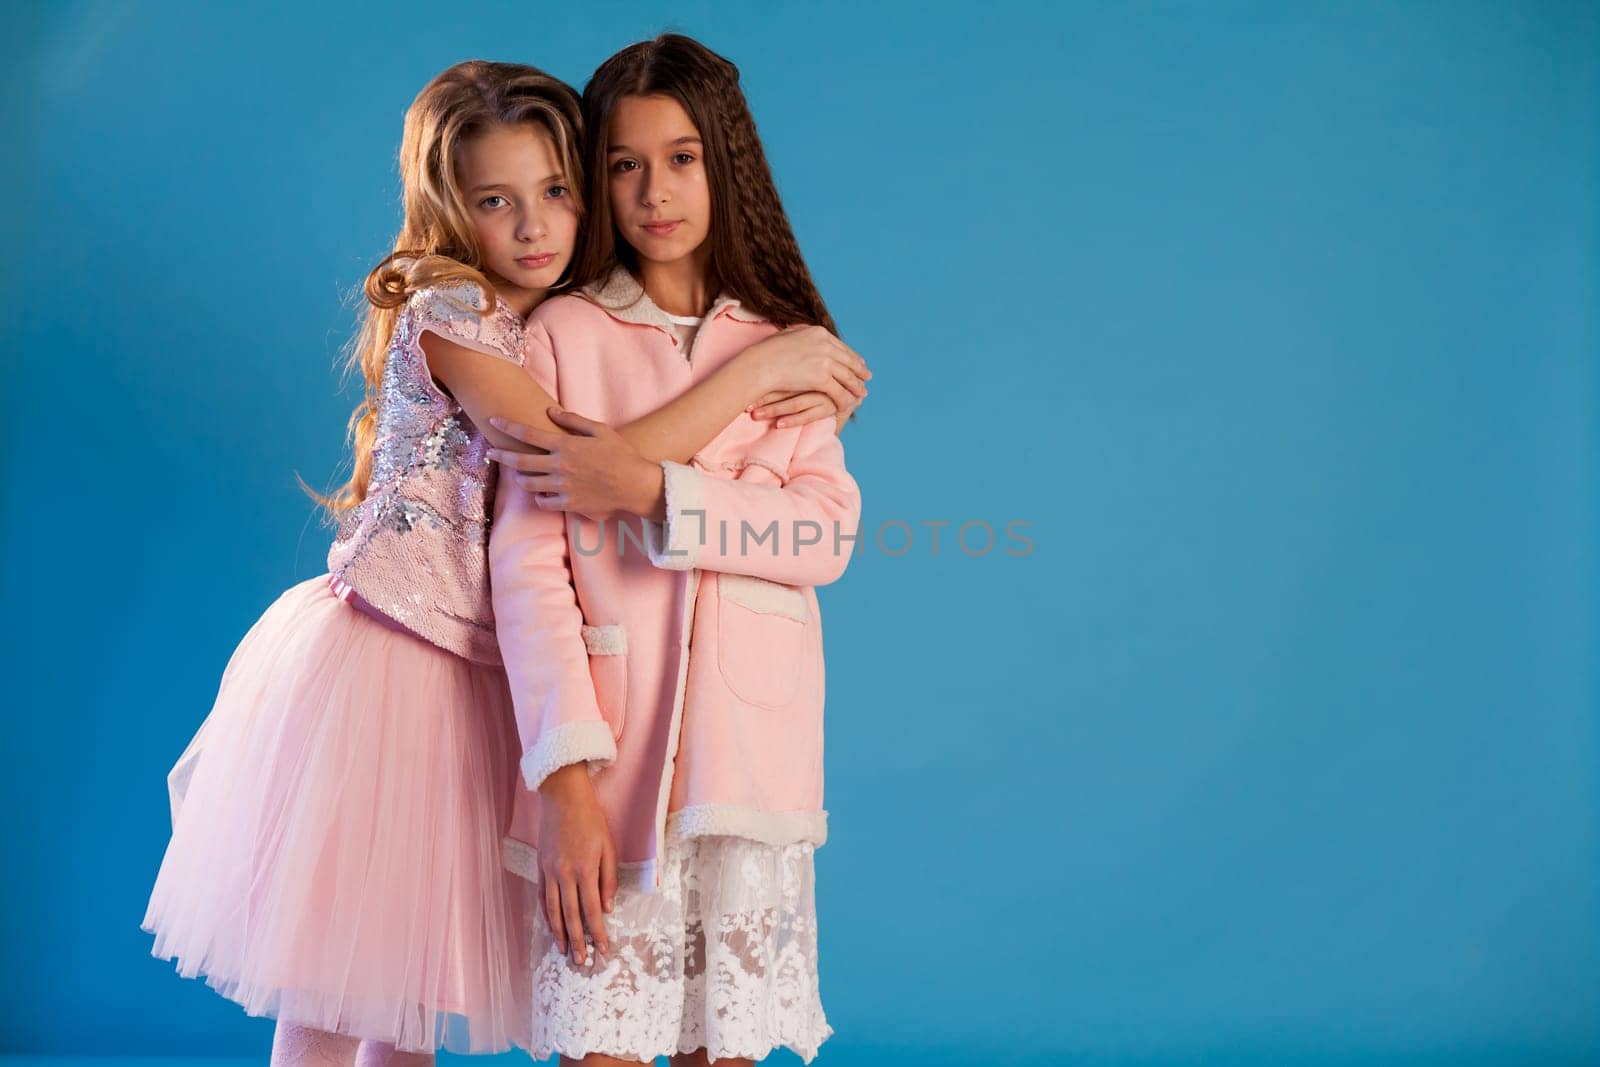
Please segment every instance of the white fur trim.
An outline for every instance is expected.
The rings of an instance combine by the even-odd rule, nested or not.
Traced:
[[[728,804],[705,804],[687,807],[673,813],[668,820],[668,832],[684,838],[714,835],[736,836],[772,845],[783,845],[804,841],[820,847],[827,839],[827,814],[826,810],[808,811],[766,811],[748,806]]]
[[[540,879],[537,849],[523,840],[507,835],[502,838],[501,858],[504,869],[536,885]],[[620,863],[617,868],[619,888],[626,888],[648,893],[653,883],[656,866],[655,859]]]
[[[670,333],[671,322],[646,295],[643,288],[626,268],[617,265],[602,281],[586,287],[581,291],[584,296],[617,320],[633,324],[657,326]]]
[[[660,464],[664,471],[665,519],[663,524],[648,520],[644,522],[646,550],[652,563],[658,567],[671,570],[693,570],[706,535],[707,519],[701,502],[700,483],[701,473],[685,465],[663,459]]]
[[[627,651],[626,632],[621,624],[609,624],[601,626],[583,625],[581,629],[587,652],[591,655],[624,655]]]
[[[808,605],[805,596],[798,588],[755,577],[722,571],[718,576],[718,593],[722,599],[739,604],[754,612],[782,616],[804,623],[809,617]]]
[[[562,767],[582,761],[588,761],[591,776],[611,764],[617,757],[616,742],[609,725],[600,720],[584,720],[560,725],[544,732],[533,747],[522,756],[519,767],[528,789],[537,789],[549,774]]]
[[[502,866],[507,870],[531,882],[539,882],[539,871],[537,861],[537,849],[520,839],[505,835],[502,839]]]
[[[620,322],[652,326],[672,335],[673,321],[649,297],[640,284],[626,268],[617,265],[605,279],[580,290],[582,295]],[[703,318],[706,323],[725,311],[729,316],[742,322],[757,323],[768,321],[765,317],[742,306],[742,302],[723,292],[717,296]]]

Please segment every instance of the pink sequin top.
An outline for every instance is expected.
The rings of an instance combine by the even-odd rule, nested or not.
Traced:
[[[414,292],[399,314],[381,382],[371,481],[366,499],[344,517],[327,559],[332,587],[343,595],[349,592],[405,629],[439,647],[479,663],[500,664],[490,600],[486,551],[495,479],[484,436],[433,379],[418,339],[429,330],[455,343],[520,364],[523,320],[502,301],[486,315],[487,298],[474,283],[454,283]]]

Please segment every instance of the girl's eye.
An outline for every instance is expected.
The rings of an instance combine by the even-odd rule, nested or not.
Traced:
[[[553,185],[546,191],[549,197],[558,199],[566,197],[569,191],[567,187],[563,185]]]
[[[506,202],[505,198],[498,195],[493,195],[480,200],[480,207],[492,209]]]
[[[695,157],[693,154],[686,152],[681,152],[673,155],[673,161],[681,165],[686,165],[695,161]]]
[[[613,164],[612,170],[620,173],[637,169],[638,165],[637,161],[630,159],[622,159]]]

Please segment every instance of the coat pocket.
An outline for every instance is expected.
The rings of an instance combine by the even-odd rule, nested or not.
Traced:
[[[598,705],[617,740],[621,737],[626,716],[627,682],[627,648],[625,630],[619,623],[599,626],[582,625],[582,635],[589,657],[589,663]]]
[[[801,589],[753,577],[728,573],[718,573],[718,664],[724,679],[735,695],[747,702],[769,708],[781,708],[793,701],[804,664],[810,610],[808,602]]]

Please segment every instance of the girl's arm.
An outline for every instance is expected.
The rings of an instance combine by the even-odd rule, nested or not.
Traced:
[[[750,406],[774,393],[827,392],[842,411],[866,392],[860,381],[871,375],[861,358],[822,330],[785,331],[746,349],[688,392],[650,413],[615,429],[638,453],[653,461],[668,460],[685,463]],[[529,446],[491,426],[491,416],[539,429],[563,432],[546,413],[556,402],[536,378],[521,367],[428,329],[420,338],[431,372],[496,447],[527,453]],[[532,323],[523,349],[535,363],[550,344],[542,324]],[[832,415],[817,408],[813,418]]]
[[[540,879],[546,916],[563,949],[581,963],[586,955],[584,928],[588,929],[603,952],[609,949],[603,912],[609,910],[616,887],[616,850],[590,777],[617,759],[621,707],[601,708],[589,667],[589,629],[575,595],[565,514],[539,509],[532,494],[517,491],[510,470],[497,464],[494,469],[500,481],[488,543],[492,609],[522,751],[518,764],[524,786],[540,793],[538,841]],[[590,906],[596,896],[603,901],[599,910]]]

